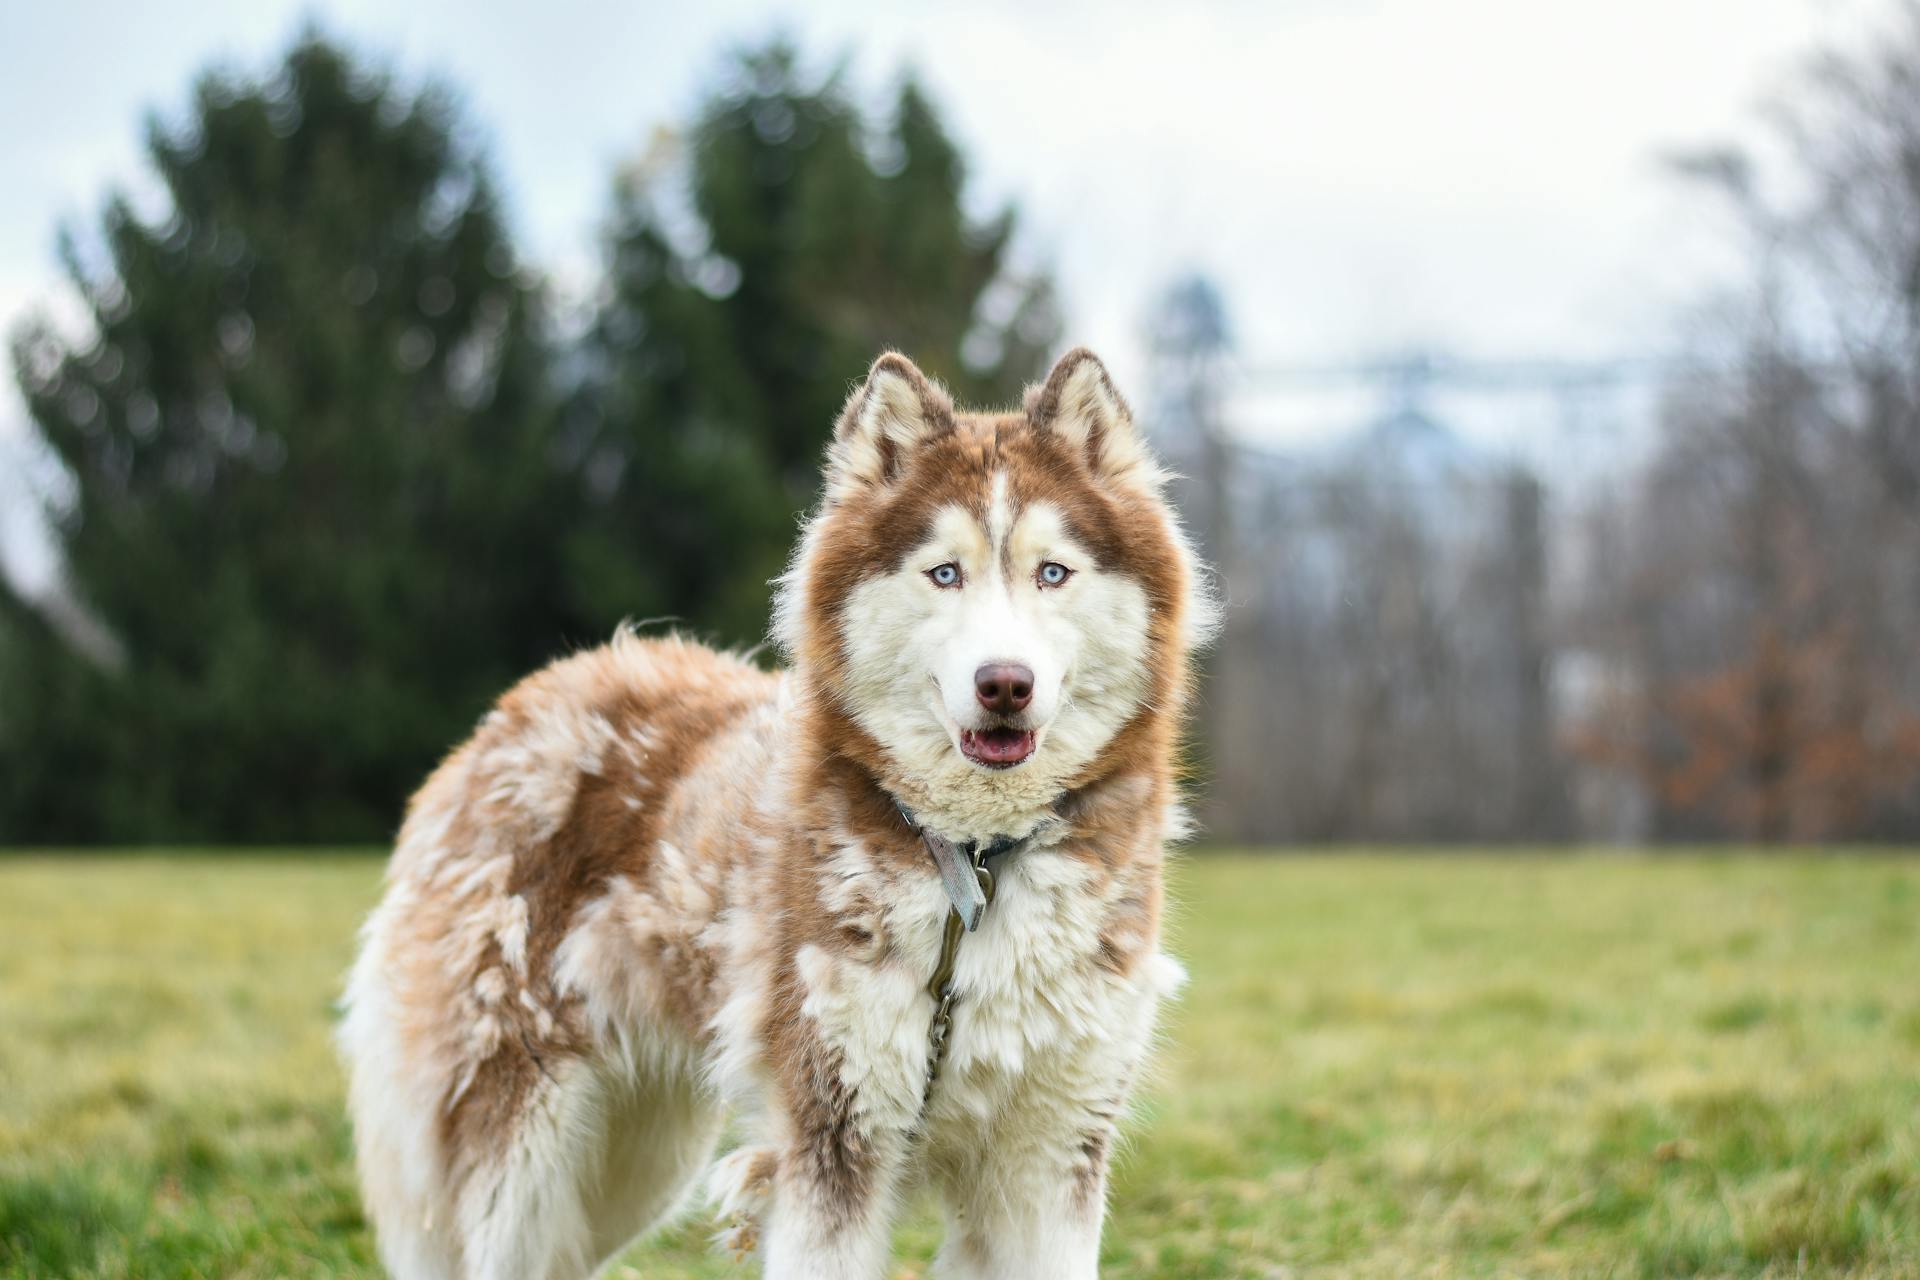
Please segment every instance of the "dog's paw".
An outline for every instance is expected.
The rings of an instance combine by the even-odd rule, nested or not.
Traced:
[[[716,1246],[729,1253],[735,1263],[744,1263],[750,1260],[759,1245],[759,1228],[757,1222],[749,1219],[733,1218],[714,1237]]]
[[[730,1153],[715,1163],[707,1178],[707,1195],[724,1225],[714,1239],[718,1246],[731,1252],[737,1260],[744,1260],[757,1248],[760,1222],[771,1204],[778,1167],[778,1155],[773,1149],[765,1147],[744,1147]]]

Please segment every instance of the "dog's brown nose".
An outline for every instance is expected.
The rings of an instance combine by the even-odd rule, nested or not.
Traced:
[[[1034,675],[1030,668],[1016,664],[988,664],[979,668],[975,673],[976,695],[980,703],[990,711],[1006,714],[1024,710],[1032,700]]]

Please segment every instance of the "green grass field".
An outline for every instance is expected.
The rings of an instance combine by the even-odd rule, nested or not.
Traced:
[[[1174,945],[1193,973],[1116,1177],[1104,1272],[1109,1277],[1498,1276],[1920,1276],[1920,862],[1855,856],[1623,858],[1319,856],[1192,858],[1177,871]],[[306,1277],[374,1275],[370,1239],[356,1202],[330,1033],[333,1001],[358,920],[376,895],[379,862],[361,855],[0,858],[0,1277]],[[712,1223],[695,1219],[632,1255],[615,1275],[710,1277],[750,1274],[707,1249]],[[898,1275],[924,1276],[936,1233],[924,1209],[900,1233]]]

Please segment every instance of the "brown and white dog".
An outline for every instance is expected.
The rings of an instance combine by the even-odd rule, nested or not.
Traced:
[[[1100,361],[1077,350],[1012,414],[965,414],[901,355],[883,355],[846,405],[829,451],[825,495],[778,590],[775,634],[791,665],[782,675],[683,640],[632,637],[561,660],[513,689],[414,797],[347,991],[343,1026],[361,1179],[385,1264],[395,1277],[542,1280],[583,1276],[688,1201],[703,1171],[737,1249],[760,1248],[767,1277],[860,1280],[885,1274],[894,1211],[909,1190],[930,1184],[948,1215],[942,1275],[1056,1280],[1095,1276],[1114,1128],[1148,1051],[1157,1004],[1183,977],[1160,948],[1163,847],[1181,831],[1174,772],[1189,658],[1210,616],[1200,573],[1162,493],[1164,480]],[[932,854],[942,846],[993,859],[991,906],[963,933]],[[929,1050],[937,1002],[928,986],[954,935],[944,1055]],[[742,1113],[745,1145],[712,1162],[727,1111]]]

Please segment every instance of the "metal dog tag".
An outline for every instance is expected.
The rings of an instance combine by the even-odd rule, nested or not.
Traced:
[[[986,894],[970,861],[952,842],[930,830],[923,828],[920,835],[935,860],[952,907],[969,933],[976,929],[987,905]]]

